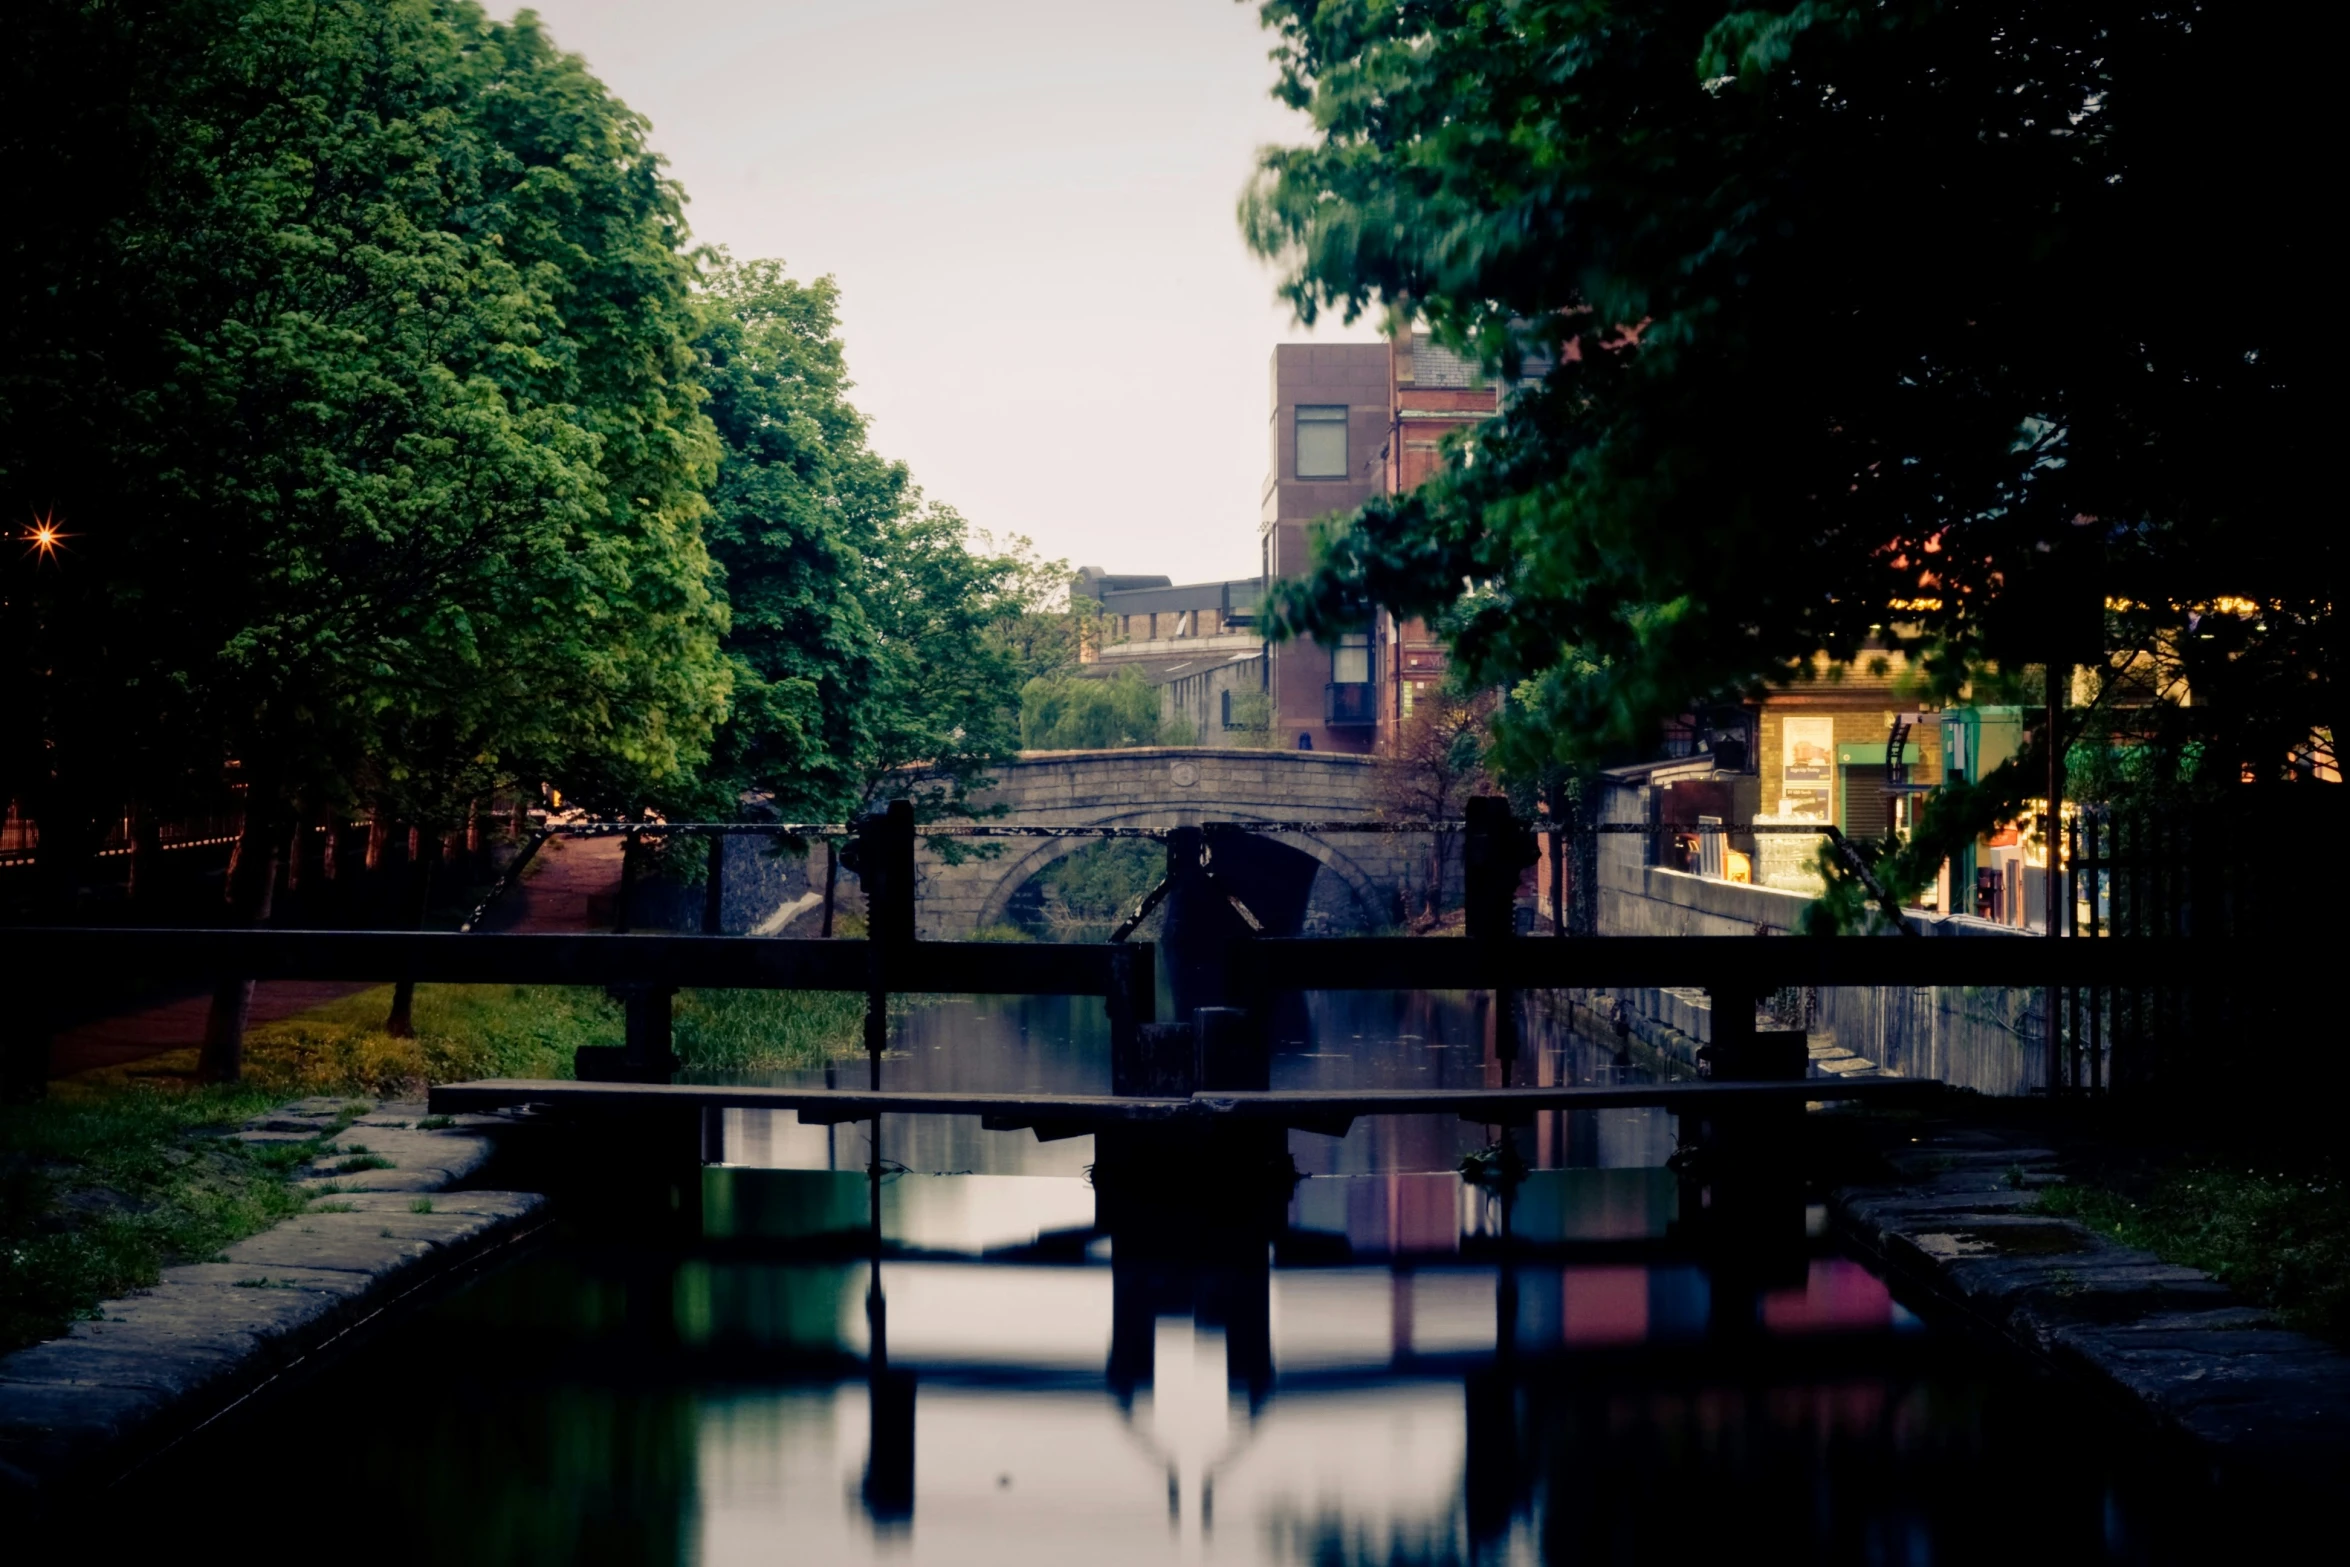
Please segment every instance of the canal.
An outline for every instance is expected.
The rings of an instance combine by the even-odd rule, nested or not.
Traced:
[[[1267,1211],[1238,1218],[1163,1201],[1108,1210],[1088,1177],[1095,1140],[987,1131],[968,1120],[896,1116],[871,1126],[803,1127],[787,1113],[727,1112],[722,1163],[705,1171],[702,1214],[686,1231],[615,1227],[574,1203],[554,1240],[417,1310],[354,1353],[188,1445],[134,1483],[141,1499],[105,1527],[156,1544],[224,1496],[249,1497],[279,1548],[341,1561],[664,1563],[740,1562],[1441,1564],[1645,1560],[1766,1553],[1774,1559],[1910,1563],[2013,1557],[2128,1563],[2200,1558],[2214,1501],[2197,1474],[2102,1410],[1908,1306],[1833,1240],[1812,1193],[1755,1238],[1686,1214],[1671,1115],[1631,1110],[1550,1115],[1512,1134],[1520,1180],[1473,1179],[1491,1131],[1429,1116],[1360,1120],[1342,1137],[1289,1133],[1299,1180]],[[1109,1062],[1098,1002],[935,998],[898,1016],[885,1069],[890,1087],[1106,1091]],[[1299,1003],[1280,1026],[1274,1086],[1471,1086],[1497,1080],[1482,997],[1366,994]],[[1605,1083],[1639,1074],[1612,1050],[1533,1019],[1517,1081]]]

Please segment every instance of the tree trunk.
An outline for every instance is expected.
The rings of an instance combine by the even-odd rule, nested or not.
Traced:
[[[299,896],[303,888],[306,852],[310,834],[308,822],[297,811],[288,831],[288,843],[285,867],[285,888],[290,897]]]
[[[339,844],[342,828],[339,812],[329,810],[320,812],[323,831],[323,840],[321,852],[321,880],[332,885],[338,880],[339,866]]]
[[[368,832],[362,868],[369,873],[380,870],[389,844],[390,825],[385,816],[382,807],[378,805],[370,808],[368,820]]]
[[[1554,778],[1547,791],[1548,831],[1547,840],[1553,931],[1554,938],[1563,938],[1567,933],[1565,910],[1565,835],[1567,828],[1567,813],[1564,786]]]
[[[402,978],[395,983],[394,995],[384,1028],[393,1038],[414,1038],[413,1013],[415,986],[414,978]],[[411,898],[407,928],[418,929],[422,927],[428,909],[433,863],[429,857],[413,856],[410,864]]]
[[[266,923],[272,914],[279,857],[277,838],[266,812],[254,808],[251,794],[232,860],[231,874],[224,890],[232,926],[254,927]],[[235,1082],[241,1077],[242,1047],[255,982],[248,978],[222,978],[214,990],[199,1058],[198,1077],[211,1082]]]

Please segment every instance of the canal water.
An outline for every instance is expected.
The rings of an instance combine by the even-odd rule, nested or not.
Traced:
[[[732,1112],[693,1223],[619,1229],[575,1211],[556,1240],[463,1286],[321,1374],[174,1455],[106,1527],[168,1533],[212,1500],[240,1495],[278,1550],[355,1561],[652,1563],[1280,1563],[1314,1567],[1708,1559],[1922,1563],[2007,1559],[2129,1562],[2201,1559],[2215,1502],[2198,1477],[2096,1409],[1912,1311],[1864,1264],[1838,1251],[1800,1189],[1760,1237],[1726,1233],[1688,1206],[1670,1115],[1638,1110],[1548,1116],[1513,1135],[1524,1178],[1496,1185],[1464,1177],[1492,1131],[1430,1116],[1358,1122],[1344,1137],[1290,1133],[1300,1181],[1262,1212],[1116,1204],[1088,1181],[1094,1140],[984,1131],[968,1120],[893,1117],[871,1126],[801,1127],[791,1115]],[[901,1014],[884,1071],[889,1086],[1107,1091],[1107,1043],[1095,1002],[940,999]],[[1318,996],[1284,1021],[1275,1086],[1465,1086],[1499,1080],[1480,998]],[[1636,1073],[1606,1047],[1537,1025],[1513,1071],[1518,1081],[1603,1083]]]

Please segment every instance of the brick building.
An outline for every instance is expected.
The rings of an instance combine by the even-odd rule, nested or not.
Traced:
[[[1375,344],[1282,344],[1275,348],[1271,361],[1270,464],[1261,499],[1261,561],[1266,578],[1302,576],[1310,567],[1310,526],[1325,515],[1350,511],[1384,488],[1391,409],[1391,366],[1388,346]],[[1374,747],[1379,710],[1377,654],[1371,633],[1360,633],[1331,648],[1298,641],[1268,647],[1265,686],[1271,698],[1273,737],[1276,746],[1368,754]]]

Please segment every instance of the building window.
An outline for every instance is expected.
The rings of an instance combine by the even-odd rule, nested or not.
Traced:
[[[1332,681],[1338,684],[1367,684],[1372,680],[1370,639],[1367,633],[1350,633],[1341,636],[1338,646],[1333,650]]]
[[[1298,479],[1344,479],[1350,476],[1347,439],[1348,408],[1344,405],[1303,405],[1296,409],[1295,471]]]

